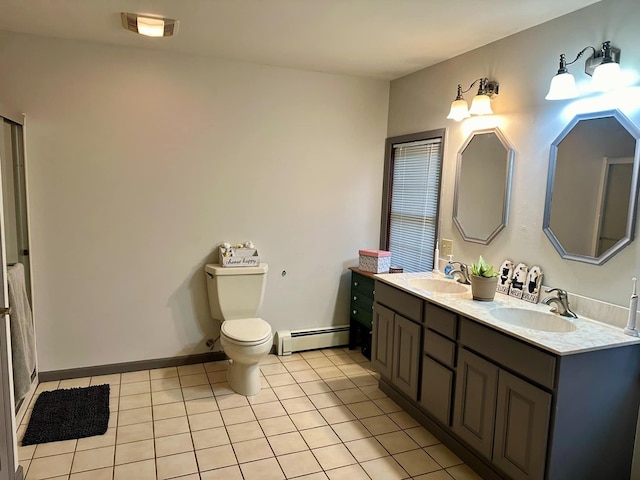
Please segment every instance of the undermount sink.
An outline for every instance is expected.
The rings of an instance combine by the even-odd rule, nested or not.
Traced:
[[[429,278],[414,278],[408,280],[408,285],[413,288],[430,292],[454,294],[464,293],[468,291],[467,287],[459,283],[452,281]]]
[[[576,330],[576,326],[573,322],[555,314],[519,308],[495,308],[489,311],[489,312],[496,320],[516,326],[536,330],[551,332],[570,332]]]

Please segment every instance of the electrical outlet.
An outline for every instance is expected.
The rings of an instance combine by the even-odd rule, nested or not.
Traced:
[[[452,255],[453,253],[453,241],[449,239],[442,238],[439,245],[440,253],[441,258],[447,258],[448,255]]]

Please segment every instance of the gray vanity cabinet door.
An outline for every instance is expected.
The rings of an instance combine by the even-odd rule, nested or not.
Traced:
[[[413,400],[417,401],[418,395],[419,374],[421,350],[422,343],[421,340],[422,326],[397,314],[395,316],[392,373],[392,380],[393,384],[406,394]]]
[[[394,330],[394,312],[391,310],[377,303],[374,304],[372,327],[372,341],[371,358],[372,366],[385,378],[391,379],[392,375],[393,340]]]
[[[502,470],[515,480],[541,480],[544,476],[547,441],[550,417],[551,395],[544,391],[506,372],[501,370],[499,375],[495,435],[493,458],[494,463]]]
[[[454,411],[453,431],[470,446],[490,460],[492,454],[495,420],[496,397],[499,367],[485,360],[465,349],[460,349],[457,374]]]
[[[452,394],[453,388],[453,371],[443,366],[429,357],[425,355],[422,360],[422,376],[420,405],[445,425],[450,426]]]

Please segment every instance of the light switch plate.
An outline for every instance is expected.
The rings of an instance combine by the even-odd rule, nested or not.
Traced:
[[[440,253],[441,258],[445,258],[446,259],[448,255],[452,255],[453,253],[453,241],[449,239],[442,238],[439,245]]]

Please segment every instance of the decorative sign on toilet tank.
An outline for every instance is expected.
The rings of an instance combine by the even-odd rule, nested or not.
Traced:
[[[219,246],[220,264],[224,267],[255,267],[260,265],[260,258],[256,249],[251,241],[246,242],[233,245],[225,242]]]

